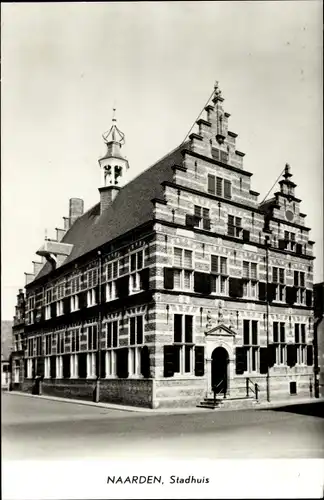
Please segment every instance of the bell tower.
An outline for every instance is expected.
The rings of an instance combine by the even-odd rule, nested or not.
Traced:
[[[114,107],[113,112],[112,125],[109,131],[103,134],[103,138],[107,148],[106,154],[98,160],[101,171],[101,185],[99,189],[100,195],[100,202],[101,212],[110,205],[119,192],[125,176],[126,171],[129,167],[128,161],[122,153],[121,151],[122,147],[125,143],[125,136],[118,128],[116,124],[115,109]]]

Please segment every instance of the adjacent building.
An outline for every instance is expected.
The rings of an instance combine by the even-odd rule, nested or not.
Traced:
[[[314,346],[315,358],[314,362],[315,366],[316,382],[316,388],[317,396],[324,397],[324,282],[314,284]]]
[[[26,291],[24,299],[24,321],[15,326],[17,361],[15,384],[25,391],[34,391],[36,382],[41,380],[41,392],[48,394],[157,408],[202,404],[215,395],[228,398],[249,397],[270,400],[297,396],[307,398],[313,394],[314,380],[313,337],[313,246],[301,207],[290,167],[286,166],[274,196],[262,203],[251,185],[252,173],[244,167],[244,153],[237,148],[237,134],[229,129],[230,115],[224,109],[224,99],[217,83],[212,98],[187,140],[133,180],[122,184],[129,165],[123,153],[124,136],[114,120],[109,133],[104,136],[107,152],[99,161],[101,180],[98,203],[84,213],[83,200],[70,199],[70,210],[63,229],[57,229],[56,241],[47,239],[37,253],[43,260],[34,263],[34,273],[26,275]]]
[[[13,347],[12,344],[12,321],[1,321],[1,387],[6,390],[9,386],[10,380],[10,355]]]

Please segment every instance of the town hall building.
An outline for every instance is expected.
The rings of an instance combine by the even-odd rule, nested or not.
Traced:
[[[41,260],[34,263],[34,272],[26,275],[25,293],[19,292],[14,331],[13,388],[25,391],[67,397],[156,408],[217,405],[216,401],[270,401],[295,397],[311,397],[313,389],[313,246],[295,189],[291,167],[287,165],[272,198],[261,203],[251,184],[252,173],[245,169],[243,152],[237,149],[237,135],[229,127],[230,116],[224,109],[224,99],[217,83],[211,100],[196,123],[197,130],[189,135],[187,140],[133,180],[124,184],[125,173],[130,166],[123,153],[124,134],[117,128],[115,117],[109,133],[104,135],[108,151],[99,161],[101,172],[98,203],[84,213],[84,201],[72,197],[63,229],[56,229],[56,239],[46,239],[37,252]]]

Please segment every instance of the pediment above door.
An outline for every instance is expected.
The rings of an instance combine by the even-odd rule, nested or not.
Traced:
[[[210,329],[209,331],[205,332],[206,337],[234,337],[236,336],[236,332],[229,327],[223,324],[221,324],[217,326]]]

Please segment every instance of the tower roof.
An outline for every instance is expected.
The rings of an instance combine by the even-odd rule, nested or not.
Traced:
[[[117,120],[115,115],[116,111],[116,108],[113,108],[113,112],[112,125],[110,129],[102,135],[104,141],[107,145],[111,143],[116,143],[120,144],[120,146],[124,144],[125,142],[125,136],[123,132],[117,127],[116,122]]]

